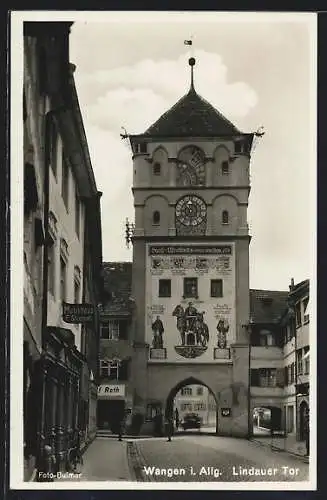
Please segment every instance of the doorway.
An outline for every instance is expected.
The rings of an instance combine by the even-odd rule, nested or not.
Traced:
[[[109,399],[107,400],[98,400],[97,409],[97,421],[98,429],[104,430],[108,430],[116,434],[119,432],[119,426],[124,416],[125,408],[125,400],[117,400]]]
[[[307,421],[309,412],[309,408],[307,403],[303,400],[300,405],[299,412],[299,437],[300,441],[301,441],[305,440],[307,431]]]

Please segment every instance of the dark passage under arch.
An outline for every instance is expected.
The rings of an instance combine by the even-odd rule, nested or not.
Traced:
[[[188,377],[177,384],[172,388],[167,398],[166,402],[165,413],[165,417],[170,419],[174,419],[174,402],[177,395],[182,389],[188,386],[199,386],[206,387],[211,395],[213,396],[215,403],[215,433],[218,433],[218,404],[217,399],[214,393],[210,387],[199,379],[192,377]]]

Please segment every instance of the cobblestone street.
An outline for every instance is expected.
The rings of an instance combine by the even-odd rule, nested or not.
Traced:
[[[308,465],[299,459],[291,457],[284,453],[263,449],[254,443],[243,440],[222,437],[198,436],[174,437],[170,443],[165,439],[158,439],[138,440],[135,444],[143,461],[142,467],[143,480],[150,481],[261,481],[303,481],[308,479]]]
[[[120,481],[191,482],[274,481],[303,481],[308,480],[309,466],[303,459],[290,456],[283,452],[274,452],[255,443],[233,438],[199,435],[175,436],[170,443],[164,438],[152,438],[126,439],[120,442],[115,438],[98,438],[93,442],[84,455],[84,464],[79,481]],[[62,477],[61,481],[71,481]]]

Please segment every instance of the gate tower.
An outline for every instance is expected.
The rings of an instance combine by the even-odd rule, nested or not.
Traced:
[[[205,385],[213,392],[218,406],[217,432],[221,435],[248,436],[248,424],[249,340],[246,326],[249,322],[249,247],[250,239],[247,221],[247,211],[250,189],[249,168],[252,143],[255,133],[242,133],[217,110],[196,92],[193,81],[195,58],[190,58],[191,84],[189,92],[142,134],[129,136],[133,154],[133,192],[135,212],[135,225],[133,239],[132,294],[135,301],[135,326],[132,371],[134,413],[139,412],[145,416],[143,431],[149,433],[155,411],[172,412],[173,397],[185,382],[192,380]]]

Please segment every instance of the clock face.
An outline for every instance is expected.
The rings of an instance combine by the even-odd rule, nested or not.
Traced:
[[[203,185],[205,182],[205,166],[204,156],[201,150],[195,146],[191,146],[183,149],[180,153],[178,159],[178,168],[177,185]]]
[[[175,211],[176,215],[176,219],[185,226],[197,226],[205,220],[206,216],[206,205],[204,201],[200,198],[193,195],[189,195],[184,197],[177,202]]]

